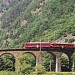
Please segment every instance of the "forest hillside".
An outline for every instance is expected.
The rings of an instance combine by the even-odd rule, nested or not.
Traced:
[[[0,0],[0,48],[23,48],[23,44],[26,42],[30,42],[31,40],[31,42],[38,41],[36,42],[40,41],[40,37],[42,42],[52,42],[61,38],[64,39],[64,43],[70,43],[75,41],[75,0],[8,0],[10,1],[6,0]],[[71,38],[66,38],[69,37],[70,35],[70,37]],[[66,37],[65,39],[64,37],[65,37]],[[62,44],[62,41],[61,42]]]

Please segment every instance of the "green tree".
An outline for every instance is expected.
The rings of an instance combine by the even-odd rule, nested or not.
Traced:
[[[47,53],[44,53],[42,57],[43,65],[45,67],[46,71],[50,71],[50,68],[53,70],[54,64],[52,67],[52,65],[54,61],[54,60],[53,56],[49,53],[45,52]],[[50,62],[51,62],[51,66],[50,67]]]
[[[22,54],[24,55],[20,56],[18,60],[19,60],[20,64],[20,72],[22,72],[22,73],[27,75],[27,74],[31,73],[34,69],[35,61],[34,62],[35,58],[33,57],[34,56],[29,53],[25,53],[27,54]]]
[[[2,64],[3,66],[4,64],[3,59],[0,57],[0,70],[4,69],[3,68]]]
[[[72,58],[72,71],[75,71],[75,52],[74,52],[71,58]]]
[[[5,70],[14,71],[15,70],[15,66],[14,63],[15,65],[15,60],[13,56],[10,54],[4,54],[0,57],[1,59],[2,60],[0,64],[2,63],[2,65],[0,66],[2,69],[0,70]]]
[[[61,57],[61,70],[67,72],[65,71],[70,71],[72,69],[70,68],[69,70],[69,60],[67,55],[63,53]]]
[[[31,72],[32,68],[30,64],[28,64],[24,63],[20,65],[20,72],[26,75],[30,74],[32,71]]]

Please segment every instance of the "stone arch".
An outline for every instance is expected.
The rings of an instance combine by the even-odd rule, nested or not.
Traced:
[[[71,61],[72,59],[71,63],[73,63],[71,65],[71,69],[73,73],[75,70],[75,51],[71,56]]]
[[[13,53],[12,52],[2,51],[1,53],[0,51],[0,56],[4,54],[10,54],[14,56],[15,57]]]
[[[73,67],[72,58],[73,53],[74,55],[74,50],[69,51],[63,52],[68,56],[69,60],[69,71],[72,71],[72,65]]]
[[[70,71],[69,68],[69,57],[66,53],[62,53],[61,58],[61,71]]]
[[[15,71],[15,58],[13,54],[8,52],[9,53],[5,52],[0,54],[0,58],[2,58],[3,55],[8,55],[6,54],[13,56],[11,57],[9,56],[5,59],[8,60],[6,59],[11,60],[12,63],[10,63],[14,66],[9,66],[8,64],[8,67],[6,66],[8,70],[13,71]]]
[[[0,54],[1,57],[3,55],[6,54],[12,55],[15,59],[15,56],[11,53],[8,52]]]
[[[51,51],[44,51],[43,54],[44,56],[44,54],[48,56],[47,57],[46,59],[45,57],[45,61],[47,58],[47,64],[46,62],[45,64],[43,63],[45,66],[46,70],[49,71],[55,71],[55,60],[56,62],[55,58],[55,54]],[[47,54],[45,54],[45,53],[46,53]],[[48,65],[45,65],[46,64]]]
[[[36,64],[36,57],[34,52],[32,52],[26,51],[25,53],[24,51],[22,55],[26,54],[30,54],[28,56],[29,58],[33,58],[34,62],[32,62],[32,66],[35,66]]]
[[[24,52],[22,55],[26,53],[30,53],[31,54],[36,58],[36,56],[34,52]]]
[[[30,50],[32,51],[25,51],[22,53],[30,53],[35,57],[36,61],[36,66],[40,64],[42,64],[41,55],[43,54],[41,52],[37,50],[38,51],[34,50]]]
[[[53,64],[54,70],[52,71],[55,71],[56,67],[56,56],[54,52],[50,51],[49,53],[53,56],[54,63]]]
[[[50,53],[53,57],[55,57],[55,53],[51,51],[47,52],[49,51],[46,52]]]

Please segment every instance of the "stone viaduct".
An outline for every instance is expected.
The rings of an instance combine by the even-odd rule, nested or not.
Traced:
[[[41,50],[40,52],[40,48],[33,48],[27,49],[23,48],[21,49],[8,49],[0,50],[0,55],[8,53],[8,54],[12,54],[14,56],[15,60],[15,70],[17,73],[20,69],[18,63],[19,65],[18,57],[25,53],[26,52],[32,53],[35,57],[36,59],[36,65],[41,64],[42,64],[42,62],[41,57],[44,52],[48,52],[55,56],[56,60],[54,61],[56,61],[55,68],[55,72],[61,72],[61,59],[60,61],[62,53],[64,53],[68,56],[69,60],[69,68],[73,67],[71,65],[71,57],[75,50],[75,49],[69,48],[71,49],[59,48],[41,48]]]

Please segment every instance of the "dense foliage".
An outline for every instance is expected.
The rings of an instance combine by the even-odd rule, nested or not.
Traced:
[[[0,48],[18,48],[16,47],[20,48],[23,47],[23,44],[28,41],[40,41],[39,39],[41,36],[42,40],[43,41],[50,41],[55,40],[67,34],[72,33],[74,36],[75,34],[75,17],[74,19],[75,15],[75,5],[74,7],[75,1],[73,0],[50,0],[46,1],[40,0],[32,0],[32,3],[31,0],[24,0],[20,2],[11,7],[10,8],[3,16],[2,19],[1,30],[0,35],[0,39],[1,43],[0,44]]]
[[[0,56],[0,71],[5,71],[3,70],[11,71],[15,71],[15,60],[13,55],[9,54],[4,54]]]
[[[43,65],[45,67],[46,71],[55,71],[55,66],[54,61],[55,63],[53,55],[49,54],[51,53],[45,52],[42,57]]]
[[[36,72],[36,75],[41,75],[46,73],[46,71],[44,67],[45,66],[39,65],[38,64],[35,68]]]
[[[12,7],[17,4],[21,2],[23,0],[0,0],[0,12],[4,12],[3,13],[7,11]]]
[[[24,54],[18,58],[18,59],[20,63],[19,68],[20,66],[20,72],[27,75],[28,74],[34,71],[35,64],[36,62],[35,63],[35,58],[32,54],[28,53],[26,53]]]

